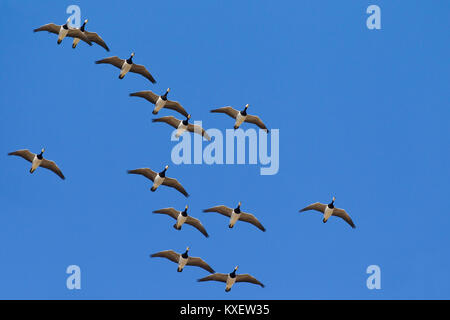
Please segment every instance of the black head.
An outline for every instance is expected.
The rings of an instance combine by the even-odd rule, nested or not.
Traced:
[[[245,116],[246,114],[247,116],[247,112],[246,112],[249,106],[249,104],[247,104],[244,109],[244,110],[241,111],[241,114]]]
[[[236,272],[238,268],[238,266],[236,266],[233,271],[229,274],[231,278],[235,278],[236,276]]]
[[[170,91],[170,88],[168,88],[165,93],[161,96],[161,99],[165,101],[167,100],[167,96]]]
[[[241,213],[240,206],[241,206],[241,202],[239,202],[237,207],[234,209],[235,213]]]
[[[80,29],[83,33],[85,30],[86,23],[89,21],[86,19],[83,24],[80,28]]]
[[[187,212],[188,206],[187,204],[184,210],[184,211],[181,212],[181,213],[183,217],[187,217],[188,216]]]
[[[163,171],[162,170],[159,174],[160,177],[165,177],[166,170],[167,170],[169,166],[167,165],[166,165]]]
[[[133,63],[132,58],[134,57],[134,53],[135,52],[131,53],[130,57],[126,60],[128,64],[132,64]]]
[[[328,204],[328,207],[331,209],[335,208],[334,207],[335,197],[333,197],[332,200],[332,202]]]
[[[40,153],[38,155],[37,153],[37,158],[40,160],[44,159],[43,158],[43,153],[46,151],[44,150],[46,149],[42,148]]]
[[[184,259],[188,258],[188,255],[189,247],[187,247],[186,250],[182,255],[182,256]]]

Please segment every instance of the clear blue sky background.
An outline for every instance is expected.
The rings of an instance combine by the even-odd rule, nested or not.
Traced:
[[[117,299],[411,299],[450,298],[449,213],[449,73],[449,1],[230,1],[95,1],[0,1],[0,36],[1,46],[0,101],[0,298]],[[146,178],[126,175],[126,170],[142,167],[160,169],[171,160],[170,127],[151,123],[151,104],[127,94],[142,90],[162,91],[171,87],[170,98],[180,101],[207,128],[229,129],[234,122],[226,116],[210,114],[209,109],[230,105],[240,108],[250,102],[249,112],[260,115],[269,128],[280,129],[280,172],[273,176],[259,176],[259,165],[172,165],[167,174],[180,180],[192,196],[187,199],[168,187],[151,194]],[[237,265],[266,284],[266,288],[238,283],[228,295],[222,283],[197,283],[196,279],[208,275],[204,270],[190,267],[177,274],[176,265],[164,259],[149,259],[151,253],[169,248],[181,252],[189,245],[193,256],[203,257],[216,271],[228,273]],[[71,48],[71,38],[57,46],[56,35],[31,32],[35,28],[49,22],[61,24],[67,19],[66,7],[77,3],[88,22],[87,30],[98,32],[112,49],[109,53],[99,46]],[[125,58],[134,50],[136,63],[145,64],[159,82],[155,85],[132,73],[120,81],[115,67],[94,65],[95,60],[114,55]],[[225,217],[201,212],[206,207],[223,204],[233,207],[242,200],[242,209],[255,214],[267,228],[265,234],[249,224],[239,223],[230,231]],[[169,217],[152,215],[151,210],[171,206],[182,208],[189,203],[191,214],[201,219],[211,236],[207,239],[189,225],[178,233]],[[45,146],[47,158],[57,161],[66,176],[65,182],[45,168],[30,176],[28,162],[5,154],[24,147],[36,152]],[[297,213],[301,208],[315,201],[326,202],[335,194],[337,206],[347,209],[358,227],[353,230],[343,221],[332,217],[326,225],[318,213]],[[366,9],[372,3],[382,7],[382,30],[372,31],[366,28]],[[65,269],[73,263],[82,267],[82,290],[67,290]],[[366,268],[374,263],[382,268],[381,291],[366,289]],[[165,109],[159,115],[179,115]]]

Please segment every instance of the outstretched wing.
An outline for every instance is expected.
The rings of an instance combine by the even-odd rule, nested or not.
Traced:
[[[216,272],[204,261],[201,258],[197,257],[188,257],[187,265],[193,266],[197,266],[202,268],[206,270],[211,273],[212,273]]]
[[[163,251],[152,254],[150,257],[160,257],[168,259],[176,263],[178,263],[180,254],[177,253],[172,250],[165,250],[167,251]]]
[[[206,132],[201,126],[192,124],[188,124],[188,128],[187,129],[188,131],[202,135],[206,140],[211,141],[211,139],[209,135]]]
[[[344,209],[336,208],[333,211],[332,215],[335,216],[337,216],[345,220],[352,228],[356,228],[356,227],[352,220],[348,214]]]
[[[126,171],[130,174],[137,174],[142,175],[146,177],[152,181],[154,181],[155,177],[156,177],[157,173],[152,170],[148,168],[139,168],[141,169],[130,170]]]
[[[58,167],[55,162],[45,159],[43,159],[40,165],[40,166],[50,170],[57,174],[60,178],[64,180],[65,178],[61,171]]]
[[[164,105],[164,109],[165,108],[177,111],[178,112],[186,117],[188,116],[188,115],[187,111],[183,108],[179,102],[175,101],[167,100],[166,104]]]
[[[141,91],[139,92],[131,93],[130,96],[134,96],[141,97],[147,100],[153,104],[157,104],[156,103],[158,99],[160,97],[151,91]]]
[[[70,29],[67,34],[68,37],[77,38],[81,39],[82,40],[91,46],[92,46],[92,43],[84,33],[79,29]]]
[[[106,44],[103,40],[98,34],[94,32],[84,31],[85,34],[90,41],[96,43],[105,49],[105,50],[110,51],[110,50]]]
[[[156,81],[146,68],[142,65],[135,64],[133,63],[130,70],[131,72],[138,73],[142,75],[153,83],[156,83]]]
[[[205,237],[209,237],[209,236],[206,230],[199,220],[190,216],[188,216],[186,221],[185,222],[185,223],[193,226],[201,232]]]
[[[316,202],[304,208],[299,211],[300,212],[311,210],[316,210],[316,211],[324,213],[325,211],[326,205],[318,202]]]
[[[21,157],[30,162],[32,162],[35,156],[35,154],[26,149],[22,149],[24,150],[20,150],[8,153],[8,155],[20,156]]]
[[[117,57],[118,56],[115,56],[111,57],[105,58],[101,60],[95,61],[96,64],[110,64],[120,69],[122,68],[124,61],[124,60]]]
[[[224,107],[216,109],[209,111],[212,113],[224,113],[235,119],[237,115],[239,112],[240,111],[236,110],[230,106],[226,106],[228,107]]]
[[[59,33],[61,26],[53,23],[49,23],[33,30],[35,32],[43,31],[47,31],[51,33],[58,34],[60,34]]]
[[[187,197],[189,197],[189,195],[185,190],[181,184],[175,179],[166,177],[163,182],[162,184],[167,186],[175,188],[177,190]]]
[[[175,128],[179,128],[178,127],[181,121],[172,116],[166,116],[164,117],[152,119],[152,122],[164,122],[170,125]]]
[[[224,282],[226,283],[228,275],[227,274],[219,273],[214,273],[214,274],[207,276],[203,278],[197,280],[198,282],[209,281],[217,281]]]
[[[252,123],[256,125],[267,132],[269,131],[262,121],[258,116],[251,115],[247,115],[245,119],[245,122]]]
[[[255,278],[252,276],[248,274],[240,274],[236,276],[236,282],[247,282],[259,285],[264,288],[264,284],[263,284]]]
[[[231,215],[233,211],[234,210],[230,208],[223,205],[219,205],[221,206],[218,206],[203,210],[203,212],[216,212],[228,217],[231,217]]]
[[[241,212],[240,217],[239,215],[239,220],[247,222],[252,224],[264,232],[267,231],[254,215],[247,213]]]
[[[153,213],[166,214],[170,216],[175,219],[177,219],[179,214],[179,211],[171,207],[172,208],[166,208],[160,209],[153,211]]]

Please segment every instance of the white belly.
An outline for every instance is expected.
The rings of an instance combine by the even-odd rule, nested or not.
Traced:
[[[40,165],[42,161],[42,160],[39,159],[35,156],[32,162],[31,172],[32,170],[32,172],[36,170]]]
[[[181,121],[177,129],[176,136],[177,137],[181,136],[187,129],[187,127],[188,126],[184,125]]]
[[[231,278],[228,274],[228,276],[226,284],[226,289],[231,289],[231,288],[234,284],[236,280],[236,276],[235,278]]]
[[[120,74],[121,77],[125,76],[130,70],[131,68],[131,64],[129,64],[125,61],[123,65],[122,66]]]
[[[181,214],[179,214],[177,218],[177,228],[181,227],[185,222],[187,220],[187,216],[185,217]]]
[[[238,127],[245,121],[246,117],[247,116],[242,116],[240,112],[239,112],[236,117],[235,127]]]
[[[59,32],[58,39],[59,40],[61,41],[62,40],[67,36],[69,30],[67,29],[63,29],[65,28],[61,27]]]
[[[236,222],[237,222],[239,218],[239,214],[237,214],[233,211],[230,218],[230,223],[229,223],[232,228]]]
[[[157,188],[163,183],[164,179],[165,178],[161,178],[159,175],[159,173],[155,178],[153,185],[154,190],[155,189]]]
[[[189,259],[184,259],[180,254],[179,265],[178,263],[179,267],[180,270],[184,268],[187,263],[187,260]]]
[[[326,206],[324,214],[324,220],[327,221],[331,216],[334,210],[334,208],[332,209],[327,206]]]
[[[163,108],[165,105],[167,101],[162,99],[160,98],[162,97],[159,97],[155,104],[154,113],[160,112],[158,111]]]

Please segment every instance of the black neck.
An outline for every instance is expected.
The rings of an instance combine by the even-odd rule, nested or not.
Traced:
[[[164,169],[163,171],[159,173],[160,178],[161,177],[165,177],[165,173],[167,169]]]
[[[182,257],[186,259],[187,257],[188,259],[188,251],[186,250],[182,255]]]
[[[86,22],[84,22],[80,29],[83,33],[85,30],[85,28]]]

